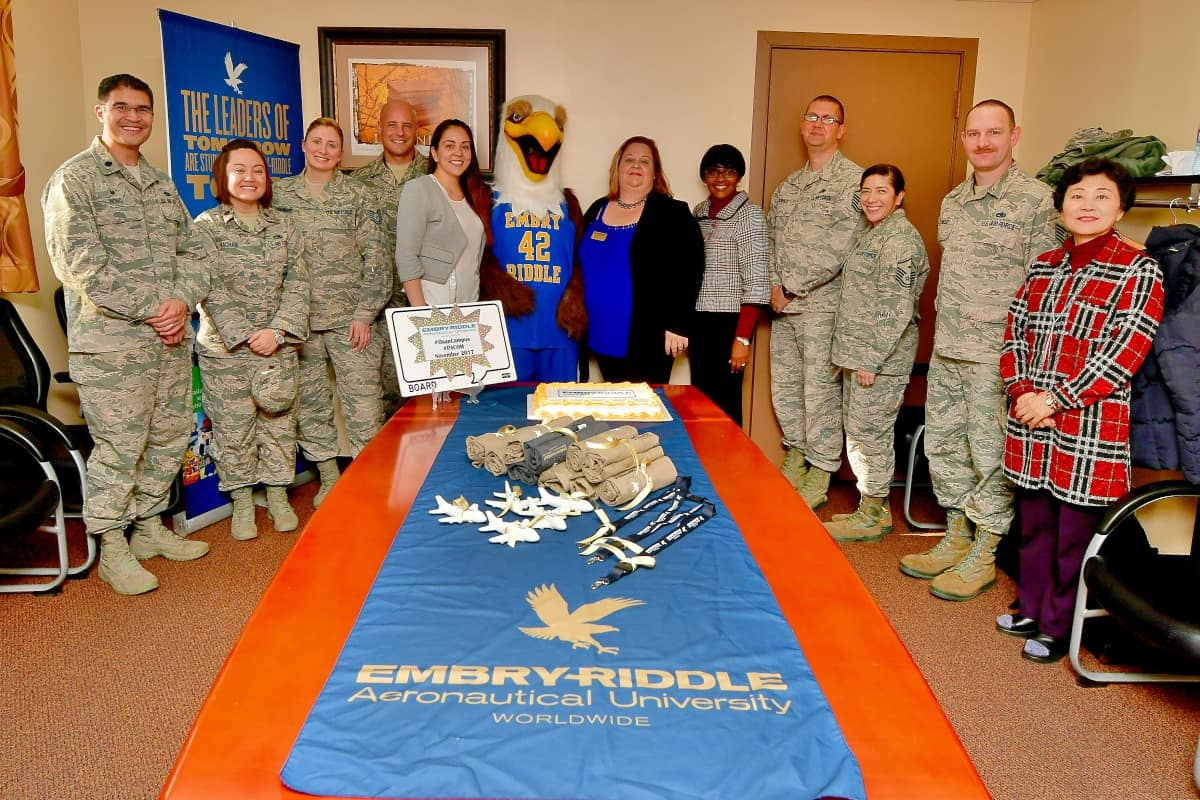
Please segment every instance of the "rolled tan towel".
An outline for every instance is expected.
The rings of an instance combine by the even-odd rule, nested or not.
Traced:
[[[483,466],[489,452],[500,452],[505,447],[508,440],[508,434],[500,432],[490,432],[466,437],[466,448],[468,457],[475,467]]]
[[[587,454],[592,451],[606,449],[619,440],[630,439],[638,435],[635,427],[626,425],[610,429],[588,439],[573,443],[568,448],[566,462],[575,472],[581,472],[586,461]]]
[[[634,452],[640,454],[654,447],[659,445],[659,437],[653,433],[645,433],[634,437],[621,440],[615,447],[603,449],[588,449],[584,465],[584,470],[591,469],[594,474],[602,473],[604,465],[628,460],[633,457]]]
[[[581,475],[576,474],[574,479],[571,484],[570,493],[580,494],[589,499],[594,499],[597,495],[597,487]]]
[[[509,467],[505,462],[501,451],[494,450],[490,450],[486,452],[483,464],[484,468],[491,474],[498,477],[508,473]]]
[[[486,462],[488,453],[493,452],[505,468],[499,472],[488,466],[489,472],[496,475],[504,474],[507,470],[507,465],[524,460],[523,443],[537,436],[550,431],[556,426],[570,423],[571,417],[561,417],[546,424],[539,423],[519,428],[509,425],[499,430],[466,437],[466,448],[468,457],[474,466],[487,466]]]
[[[568,494],[572,491],[571,486],[577,475],[563,461],[543,471],[539,476],[538,484],[561,494]]]
[[[640,463],[649,463],[662,457],[666,454],[661,446],[657,446],[638,454],[636,461],[632,454],[622,460],[598,465],[594,464],[586,465],[582,472],[583,477],[595,485],[599,485],[605,481],[631,471]]]
[[[675,466],[669,457],[663,456],[647,464],[644,470],[637,469],[609,479],[598,486],[597,495],[601,501],[610,506],[617,507],[625,504],[632,500],[645,490],[648,482],[651,491],[670,485],[675,481],[677,474]]]
[[[591,481],[597,484],[610,477],[633,468],[635,464],[635,452],[637,461],[644,462],[662,455],[661,451],[653,458],[645,456],[648,452],[659,445],[659,437],[653,433],[645,433],[631,438],[620,440],[614,447],[601,449],[591,448],[587,450],[583,466],[580,471]]]

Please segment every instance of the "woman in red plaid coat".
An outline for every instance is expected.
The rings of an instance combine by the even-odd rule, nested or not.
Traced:
[[[1004,465],[1005,475],[1016,485],[1020,532],[1019,614],[998,617],[997,629],[1026,640],[1022,656],[1037,663],[1057,662],[1066,652],[1083,553],[1105,508],[1130,488],[1129,423],[1130,379],[1148,353],[1162,314],[1163,294],[1159,264],[1124,241],[1113,227],[1134,202],[1134,183],[1124,168],[1109,159],[1091,158],[1069,168],[1054,191],[1054,204],[1069,235],[1064,245],[1038,257],[1030,266],[1025,283],[1010,307],[1000,368],[1009,398]]]

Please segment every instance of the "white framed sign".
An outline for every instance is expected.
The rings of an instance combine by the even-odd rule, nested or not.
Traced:
[[[498,300],[441,307],[425,306],[387,309],[386,318],[401,394],[405,397],[448,391],[462,391],[491,384],[516,380],[517,376],[502,306]]]

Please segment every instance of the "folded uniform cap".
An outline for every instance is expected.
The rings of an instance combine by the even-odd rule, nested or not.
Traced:
[[[292,407],[297,397],[297,358],[294,348],[280,349],[273,356],[262,359],[251,374],[251,395],[258,408],[265,412],[274,414],[286,411]]]

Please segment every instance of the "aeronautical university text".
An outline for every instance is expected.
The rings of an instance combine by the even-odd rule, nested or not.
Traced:
[[[543,713],[493,713],[494,722],[514,724],[649,726],[649,716],[627,716],[637,711],[754,712],[783,716],[790,712],[793,700],[778,695],[789,688],[778,673],[636,668],[509,666],[364,664],[355,676],[360,686],[346,702],[523,707]],[[610,706],[616,714],[569,713],[569,709],[588,708]],[[383,688],[402,684],[404,689]]]

